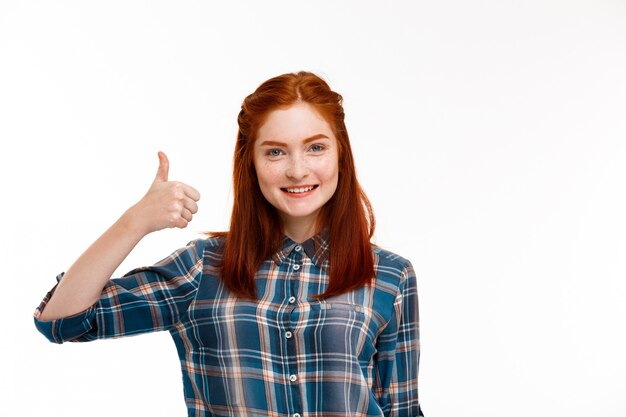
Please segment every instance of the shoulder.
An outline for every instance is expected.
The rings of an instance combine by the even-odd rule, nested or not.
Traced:
[[[207,259],[220,260],[222,256],[224,246],[226,238],[223,236],[208,236],[210,237],[200,238],[192,241],[188,243],[187,247],[194,249],[198,258]]]
[[[409,270],[413,271],[412,263],[407,259],[398,254],[395,253],[377,246],[372,246],[372,250],[374,258],[375,267],[379,269],[383,269],[388,272],[399,276],[405,273]]]
[[[398,288],[404,285],[407,279],[414,279],[415,273],[412,263],[407,259],[395,253],[377,246],[372,245],[372,249],[376,279],[380,283],[381,280]]]

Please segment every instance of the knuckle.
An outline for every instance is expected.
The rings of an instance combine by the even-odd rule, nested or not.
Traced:
[[[178,182],[173,182],[172,185],[173,189],[178,192],[183,191],[184,189],[184,187],[182,183]]]
[[[182,212],[182,211],[184,208],[184,206],[178,201],[174,201],[171,206],[171,210],[174,214]]]

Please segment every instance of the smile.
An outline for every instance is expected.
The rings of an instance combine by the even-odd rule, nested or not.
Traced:
[[[313,190],[313,189],[318,187],[318,185],[310,185],[312,186],[301,187],[285,188],[281,188],[281,190],[290,193],[304,193]]]

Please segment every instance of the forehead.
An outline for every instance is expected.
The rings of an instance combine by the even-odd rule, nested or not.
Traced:
[[[262,140],[298,141],[312,136],[318,134],[323,134],[334,140],[334,135],[330,126],[324,117],[312,106],[306,103],[298,103],[288,107],[276,109],[269,113],[262,124],[259,128],[257,134],[257,143]]]

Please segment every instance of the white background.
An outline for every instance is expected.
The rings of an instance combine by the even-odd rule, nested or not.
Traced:
[[[420,295],[422,350],[420,397],[427,417],[626,416],[626,77],[626,2],[617,0],[471,1],[277,1],[176,1],[40,2],[15,0],[0,2],[0,152],[3,287],[1,304],[0,414],[4,416],[185,416],[180,372],[175,349],[167,333],[82,344],[52,345],[36,332],[31,315],[59,272],[65,270],[85,247],[146,191],[157,169],[157,150],[166,151],[171,161],[170,178],[187,182],[202,192],[200,211],[188,229],[164,231],[147,237],[117,273],[155,262],[205,231],[226,229],[231,205],[231,161],[240,102],[266,78],[303,68],[321,74],[345,99],[347,121],[361,181],[378,215],[377,243],[410,259],[417,270]]]

